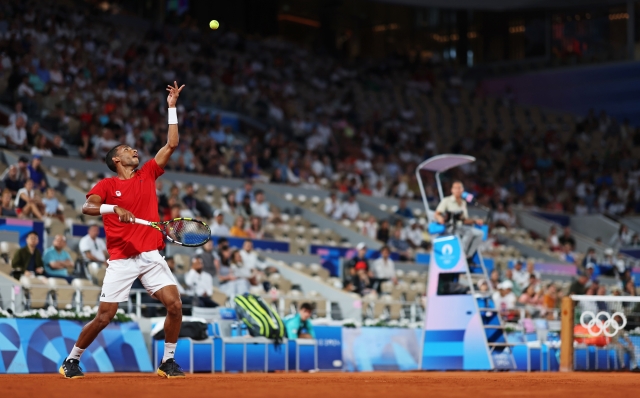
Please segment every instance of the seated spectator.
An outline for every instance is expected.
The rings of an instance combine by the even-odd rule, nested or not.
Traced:
[[[542,300],[542,305],[548,313],[554,309],[558,308],[559,298],[558,289],[556,285],[552,282],[548,285]]]
[[[589,247],[582,261],[582,268],[586,269],[588,264],[593,264],[594,266],[598,264],[598,259],[595,248],[591,247]]]
[[[238,204],[236,201],[236,196],[235,192],[231,191],[226,194],[225,198],[222,202],[222,208],[221,206],[222,211],[228,213],[232,215],[234,215],[238,214],[239,208],[238,209]]]
[[[67,157],[69,156],[68,152],[64,147],[64,143],[61,136],[59,135],[55,135],[57,136],[54,136],[53,144],[51,148],[51,152],[53,156]]]
[[[403,217],[412,219],[414,217],[413,213],[411,209],[407,207],[407,200],[405,197],[401,197],[399,201],[398,209],[396,210],[395,214]]]
[[[35,138],[35,145],[31,149],[31,154],[35,156],[35,155],[40,156],[53,156],[52,152],[49,148],[48,144],[47,137],[41,134]]]
[[[634,233],[631,242],[630,241],[629,246],[636,247],[640,247],[640,235],[636,233]]]
[[[212,240],[210,240],[195,251],[195,255],[199,257],[203,264],[203,271],[209,273],[214,279],[214,285],[216,286],[219,284],[217,278],[217,271],[216,264],[219,260],[218,256],[214,250],[214,245]]]
[[[394,285],[398,282],[396,275],[395,265],[393,261],[390,257],[391,252],[388,246],[383,246],[380,250],[380,257],[373,261],[372,266],[373,278],[375,278],[378,286],[378,291],[381,283],[387,281],[392,281]]]
[[[220,262],[218,272],[218,276],[220,283],[220,287],[221,291],[231,298],[248,292],[250,286],[247,280],[236,275],[237,265],[234,268],[232,261],[232,250],[227,246],[220,251]]]
[[[234,224],[230,230],[230,235],[234,237],[244,238],[248,238],[249,234],[245,231],[245,221],[244,217],[240,216],[238,216],[235,220]]]
[[[265,196],[264,191],[258,189],[255,193],[255,200],[251,204],[251,210],[253,215],[262,219],[265,220],[271,217],[271,213],[269,209],[269,204],[265,200]]]
[[[287,338],[292,340],[299,339],[315,339],[316,337],[310,318],[312,313],[312,306],[308,303],[304,303],[300,305],[297,313],[289,315],[283,319],[287,333]]]
[[[211,298],[213,295],[213,277],[208,273],[203,271],[203,263],[201,257],[196,256],[191,259],[191,268],[185,276],[185,283],[188,289],[187,293],[193,297],[193,305],[200,307],[206,307],[210,308],[219,306]]]
[[[42,201],[44,205],[45,211],[45,215],[49,217],[54,217],[58,218],[62,222],[64,222],[64,215],[60,208],[60,204],[58,200],[55,195],[55,190],[52,188],[48,188],[45,193],[45,197]]]
[[[491,286],[494,290],[499,289],[499,286],[501,282],[499,270],[495,269],[491,271],[489,279],[489,282]],[[511,286],[511,290],[513,291],[513,286]]]
[[[342,205],[340,201],[339,201],[335,192],[331,192],[329,198],[326,198],[325,201],[324,212],[326,216],[335,219],[340,219],[342,216]]]
[[[562,261],[573,264],[576,263],[577,257],[576,253],[572,252],[572,247],[570,243],[567,243],[562,245],[561,250],[558,254],[558,256]]]
[[[268,265],[263,261],[259,258],[257,253],[254,249],[253,243],[249,238],[243,242],[243,247],[239,252],[242,258],[242,262],[247,269],[253,269],[257,270],[262,274],[269,274],[278,272],[277,268]]]
[[[214,220],[211,226],[211,232],[212,236],[230,236],[230,231],[228,227],[224,222],[224,214],[219,210],[214,211]]]
[[[2,192],[1,204],[0,209],[0,216],[7,217],[17,217],[17,213],[15,209],[15,205],[10,190],[5,188]]]
[[[250,180],[246,180],[244,186],[244,188],[238,189],[238,190],[234,196],[238,199],[243,200],[245,196],[249,196],[250,202],[255,200],[255,193],[253,189],[253,182]]]
[[[515,218],[510,209],[506,209],[503,203],[499,202],[496,209],[493,213],[493,220],[494,226],[501,226],[507,228],[512,228],[515,224]]]
[[[84,261],[89,262],[95,262],[102,266],[106,267],[107,265],[106,261],[108,256],[105,240],[99,237],[100,229],[98,225],[91,225],[88,229],[88,234],[81,238],[79,242],[79,250]]]
[[[248,219],[252,218],[253,216],[253,211],[251,205],[251,200],[249,195],[245,195],[242,199],[241,203],[238,206],[238,214]]]
[[[262,275],[265,275],[259,269],[255,267],[256,264],[250,264],[254,266],[251,267],[244,263],[243,259],[243,255],[241,254],[241,250],[233,250],[231,254],[231,267],[233,268],[234,274],[239,280],[244,279],[247,283],[247,292],[251,285],[258,285],[260,281]]]
[[[355,220],[359,217],[360,213],[360,209],[358,204],[356,200],[356,195],[350,194],[347,201],[342,204],[341,208],[341,212],[342,218],[351,220]]]
[[[512,269],[506,269],[505,272],[505,281],[511,281],[513,286],[512,290],[516,297],[520,297],[522,293],[522,289],[519,284],[515,281],[514,277],[514,273]]]
[[[623,224],[621,224],[617,233],[612,236],[610,240],[609,245],[615,250],[619,250],[622,246],[627,246],[631,243],[633,234],[629,230],[627,226]]]
[[[33,180],[29,179],[25,182],[25,186],[18,191],[14,202],[19,216],[24,218],[31,216],[38,220],[42,220],[45,208],[39,193],[34,188],[34,184]]]
[[[26,181],[26,180],[30,178],[29,161],[29,159],[25,156],[20,156],[17,164],[18,180],[22,182],[23,186]]]
[[[23,111],[23,104],[19,101],[17,101],[14,106],[14,110],[9,117],[9,123],[10,125],[14,124],[16,120],[20,117],[24,120],[25,124],[25,126],[28,122],[28,118],[27,114]]]
[[[489,291],[489,284],[487,280],[485,279],[480,279],[477,283],[477,293],[479,293],[478,297],[484,297],[488,296]]]
[[[20,189],[23,188],[25,181],[20,180],[18,177],[18,167],[15,165],[11,165],[7,170],[3,178],[4,188],[9,191],[12,196],[15,196]]]
[[[404,240],[401,235],[402,231],[398,228],[395,228],[392,237],[388,240],[388,245],[392,251],[398,253],[400,261],[410,261],[413,256],[410,247],[409,243]]]
[[[390,238],[390,232],[389,221],[387,220],[382,220],[379,227],[376,232],[376,239],[386,245]]]
[[[530,278],[532,275],[536,278],[534,279],[540,280],[541,276],[540,272],[536,271],[535,268],[535,262],[532,258],[527,261],[526,267],[526,271]]]
[[[48,187],[48,183],[45,171],[41,163],[42,157],[39,155],[34,155],[28,167],[29,175],[31,180],[33,180],[35,188],[42,192]]]
[[[360,232],[361,234],[366,236],[372,239],[376,239],[377,235],[378,223],[375,217],[376,216],[370,215],[368,219],[362,225]]]
[[[542,298],[539,293],[537,293],[534,285],[529,285],[523,292],[518,299],[518,303],[522,304],[526,306],[530,306],[534,307],[542,304]]]
[[[403,239],[414,249],[421,248],[423,247],[422,230],[419,225],[415,219],[410,219],[408,227],[403,230]]]
[[[74,264],[69,253],[64,249],[66,245],[66,238],[62,235],[57,234],[53,239],[52,246],[45,250],[42,260],[44,265],[44,274],[49,277],[65,278],[69,283],[74,278],[69,276],[74,270]]]
[[[98,159],[103,159],[110,150],[115,146],[120,144],[120,142],[114,138],[112,130],[108,128],[103,128],[102,135],[98,137],[94,136],[93,142],[94,150],[95,154]]]
[[[565,226],[563,230],[563,235],[558,238],[559,244],[563,246],[567,243],[571,245],[571,248],[574,248],[576,244],[575,238],[571,235],[571,230],[569,226]]]
[[[549,235],[547,239],[547,243],[549,247],[549,250],[554,251],[559,251],[560,249],[560,243],[559,238],[557,232],[557,228],[554,224],[550,229]]]
[[[6,140],[6,145],[9,149],[23,151],[27,151],[28,149],[27,133],[25,128],[26,122],[24,118],[18,115],[14,123],[10,124],[4,131],[4,136]]]
[[[517,298],[512,291],[513,286],[511,281],[503,281],[498,286],[498,290],[494,292],[492,297],[495,307],[501,312],[502,316],[511,317],[516,306]]]
[[[12,276],[18,280],[22,275],[31,277],[40,275],[44,275],[44,268],[42,258],[42,254],[37,247],[39,243],[39,236],[34,230],[28,233],[26,240],[26,245],[14,253],[11,263],[13,269]]]
[[[262,220],[258,217],[252,216],[250,219],[250,223],[249,227],[246,231],[249,238],[255,240],[259,240],[272,237],[267,233],[266,233],[262,225]]]
[[[579,274],[577,278],[574,280],[570,286],[569,290],[569,294],[572,295],[583,295],[587,292],[586,285],[589,280],[586,274]]]
[[[371,287],[371,278],[373,274],[369,266],[368,259],[366,258],[367,248],[365,243],[361,242],[356,247],[357,252],[355,256],[348,261],[345,265],[349,279],[345,285],[351,285],[353,291],[362,295]]]
[[[207,203],[196,198],[193,184],[187,184],[186,188],[186,193],[183,197],[182,200],[189,210],[190,210],[197,216],[203,217],[209,219],[212,217],[212,212]]]

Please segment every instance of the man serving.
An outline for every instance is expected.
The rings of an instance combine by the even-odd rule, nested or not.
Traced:
[[[451,188],[451,195],[443,198],[435,210],[435,218],[438,223],[442,224],[446,224],[453,221],[456,233],[460,236],[462,247],[465,250],[466,258],[471,259],[477,250],[483,238],[483,232],[473,227],[474,224],[479,225],[483,224],[483,219],[473,219],[469,218],[467,208],[467,203],[462,197],[464,189],[463,185],[461,181],[454,181]],[[454,220],[450,220],[451,216]]]
[[[139,161],[137,150],[123,144],[115,146],[106,154],[105,161],[110,170],[117,173],[117,177],[105,178],[92,188],[82,209],[84,215],[103,216],[109,255],[108,265],[100,297],[100,305],[96,317],[83,328],[71,352],[58,371],[67,378],[80,378],[85,377],[79,365],[81,355],[113,318],[118,308],[119,302],[127,301],[133,281],[138,277],[150,295],[161,301],[167,310],[164,328],[166,335],[163,359],[157,370],[157,375],[168,378],[181,378],[186,376],[174,359],[174,355],[182,320],[182,305],[176,283],[166,262],[158,250],[164,248],[164,240],[161,232],[143,225],[134,224],[135,217],[158,222],[158,203],[155,186],[156,179],[164,173],[164,169],[179,142],[176,102],[184,86],[179,87],[175,81],[174,86],[168,85],[168,139],[166,145],[159,150],[155,157],[138,169]]]

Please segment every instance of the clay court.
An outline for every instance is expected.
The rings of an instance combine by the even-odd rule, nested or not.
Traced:
[[[134,395],[138,398],[171,396],[180,397],[301,397],[372,397],[387,396],[416,397],[420,396],[473,397],[495,396],[506,397],[524,397],[539,396],[547,398],[556,397],[582,396],[587,397],[614,391],[616,396],[636,396],[640,386],[640,375],[627,373],[528,373],[446,372],[376,373],[259,374],[227,375],[191,375],[182,380],[166,380],[151,374],[88,374],[84,380],[66,380],[57,375],[16,375],[0,376],[1,395],[16,398],[40,396],[44,391],[47,397],[126,397]]]

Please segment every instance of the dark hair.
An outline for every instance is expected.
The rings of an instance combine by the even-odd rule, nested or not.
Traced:
[[[382,246],[379,250],[380,254],[383,250],[386,250],[390,252],[391,252],[390,248],[386,245]]]
[[[219,246],[224,243],[228,243],[228,239],[223,237],[222,237],[218,239],[218,246]]]
[[[39,238],[40,237],[38,233],[34,230],[32,230],[27,233],[27,237],[29,237],[31,235],[35,235]]]
[[[313,310],[313,308],[311,304],[307,303],[304,303],[300,305],[299,310],[306,310],[310,312],[314,311]]]
[[[264,191],[261,189],[259,189],[255,191],[255,195],[264,194]]]
[[[114,172],[117,172],[117,170],[114,160],[113,162],[113,157],[117,156],[117,152],[120,147],[125,145],[123,144],[118,144],[108,151],[108,152],[105,157],[105,162],[109,169]]]

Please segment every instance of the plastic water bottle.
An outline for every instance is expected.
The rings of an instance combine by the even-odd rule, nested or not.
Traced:
[[[242,323],[240,323],[241,332],[241,336],[247,336],[248,332],[248,330],[246,325],[243,321]]]
[[[233,322],[231,326],[231,337],[238,337],[238,326],[237,322]]]

